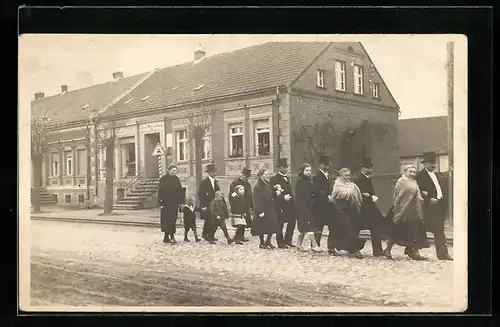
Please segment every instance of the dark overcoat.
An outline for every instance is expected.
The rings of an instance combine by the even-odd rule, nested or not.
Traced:
[[[229,196],[231,223],[233,227],[240,226],[247,226],[247,216],[249,213],[248,203],[244,196],[240,196],[239,194],[235,194],[231,193]]]
[[[266,183],[259,179],[253,190],[254,204],[254,218],[251,231],[252,235],[272,234],[277,232],[278,228],[278,218],[275,209],[275,204],[270,183]],[[266,214],[263,217],[258,216],[262,213]]]
[[[431,232],[436,232],[443,231],[444,227],[446,210],[447,203],[445,194],[443,194],[443,199],[436,204],[432,204],[430,200],[432,198],[437,198],[437,190],[432,180],[427,171],[424,169],[416,174],[416,180],[418,184],[424,200],[423,208],[424,214],[424,220],[426,229]],[[444,191],[443,187],[438,178],[442,192]],[[424,195],[423,191],[426,191],[428,195]]]
[[[160,218],[161,222],[161,231],[171,234],[171,233],[175,233],[176,222],[178,214],[179,205],[184,202],[183,195],[183,189],[180,181],[177,176],[168,174],[160,177],[158,192],[157,196],[158,200],[158,205],[164,207],[161,210]]]
[[[333,183],[331,177],[326,178],[326,176],[319,170],[312,179],[313,190],[314,196],[314,214],[317,225],[329,225],[332,219],[333,211],[333,204],[329,202],[328,197],[332,190]]]
[[[357,185],[363,195],[363,200],[359,217],[357,224],[357,228],[361,230],[375,229],[380,230],[383,225],[383,216],[380,212],[375,202],[373,202],[372,195],[376,195],[371,179],[360,173],[354,181]],[[370,196],[366,196],[362,193],[368,193]]]
[[[254,206],[253,199],[252,188],[249,182],[241,180],[241,178],[238,178],[231,183],[229,189],[229,197],[231,200],[232,196],[232,195],[235,191],[237,185],[243,185],[244,187],[245,192],[244,197],[246,204],[247,211],[246,212],[245,219],[247,227],[251,227],[251,215],[250,213],[252,209],[253,211]],[[232,206],[231,201],[230,204]]]
[[[198,192],[198,196],[200,204],[200,208],[207,208],[207,211],[201,211],[200,218],[206,220],[211,220],[210,204],[215,197],[215,192],[220,190],[220,188],[217,179],[214,183],[214,188],[208,177],[204,178],[199,186]]]
[[[306,176],[300,173],[295,186],[295,201],[296,215],[298,224],[298,228],[300,233],[316,232],[316,229],[314,217],[314,198],[313,187],[311,178]]]
[[[292,188],[289,178],[278,173],[270,179],[270,183],[273,189],[273,194],[275,205],[276,210],[278,217],[280,223],[286,223],[291,222],[295,220],[294,201],[293,195]],[[282,192],[279,196],[274,190],[275,186],[281,184]],[[289,201],[285,201],[284,196],[288,194],[293,197]]]

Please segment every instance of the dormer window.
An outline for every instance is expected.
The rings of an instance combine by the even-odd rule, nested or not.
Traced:
[[[324,78],[325,72],[322,70],[317,70],[317,86],[321,88],[325,88]]]

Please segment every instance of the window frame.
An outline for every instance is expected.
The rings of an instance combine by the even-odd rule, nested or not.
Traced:
[[[76,170],[76,176],[85,176],[87,172],[87,164],[88,160],[87,153],[87,149],[77,149],[76,152],[77,161],[76,162],[77,165]],[[83,159],[79,158],[83,155]],[[82,161],[84,164],[85,165],[81,165]],[[83,168],[83,172],[82,170]]]
[[[373,82],[372,85],[372,97],[376,99],[380,99],[380,84],[377,82]]]
[[[229,157],[239,158],[244,156],[244,133],[243,124],[241,123],[235,123],[237,124],[232,124],[228,126],[229,130]],[[239,154],[233,154],[233,150],[239,150],[234,148],[235,141],[234,143],[233,137],[241,137],[241,155]],[[233,133],[233,129],[240,129],[240,132]]]
[[[185,162],[189,160],[189,146],[188,133],[187,129],[180,129],[175,131],[176,145],[176,158],[178,162]],[[184,153],[183,159],[180,159],[180,155],[181,153],[180,148],[181,148],[180,144],[183,144],[183,155]],[[184,135],[183,139],[179,138],[181,132]]]
[[[365,94],[364,93],[364,89],[363,82],[364,77],[363,66],[357,64],[353,64],[353,68],[354,86],[354,94],[361,95]],[[360,91],[357,91],[359,87]],[[358,68],[358,72],[356,71]]]
[[[316,82],[316,86],[322,88],[326,88],[325,79],[325,70],[319,69],[317,69]]]
[[[268,118],[266,119],[259,119],[254,121],[254,140],[255,156],[257,157],[270,156],[271,154],[271,141],[272,143],[271,126],[270,119]],[[261,154],[259,148],[259,134],[264,134],[267,133],[268,135],[269,142],[268,147],[268,153],[266,154]],[[266,128],[268,130],[266,131],[259,131],[258,128],[259,122],[265,122],[267,123],[267,127],[263,127],[262,129]]]
[[[335,89],[338,91],[346,91],[346,62],[344,61],[339,60],[335,60]],[[341,85],[342,83],[342,87],[338,87]]]
[[[201,141],[202,143],[202,160],[207,160],[211,159],[212,152],[211,149],[211,139],[210,135],[206,135],[208,136],[203,137]],[[208,156],[206,151],[206,149],[208,143]]]
[[[65,166],[66,164],[65,170],[65,175],[68,176],[73,176],[73,157],[71,153],[70,155],[65,157]]]

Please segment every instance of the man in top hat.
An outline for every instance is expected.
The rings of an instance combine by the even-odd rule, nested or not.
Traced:
[[[220,190],[218,182],[215,178],[217,170],[214,164],[210,164],[206,166],[207,177],[203,179],[199,186],[198,192],[198,196],[200,204],[201,212],[201,217],[204,221],[203,229],[202,234],[203,239],[213,244],[217,240],[214,236],[215,228],[212,215],[210,212],[210,204],[215,197],[215,192]]]
[[[272,192],[275,199],[276,210],[279,220],[279,227],[276,235],[278,246],[280,248],[296,247],[292,243],[294,228],[295,230],[296,221],[294,209],[294,204],[292,194],[292,188],[289,177],[286,175],[289,167],[286,158],[279,158],[277,166],[278,173],[270,179],[270,183],[273,189],[281,188],[282,192]],[[285,235],[283,238],[283,228],[285,223],[287,224]]]
[[[236,186],[243,185],[245,191],[244,196],[247,203],[247,208],[253,212],[253,201],[252,188],[249,182],[248,182],[251,175],[251,170],[245,167],[240,174],[240,176],[230,184],[229,191],[229,196],[233,196],[233,195],[236,190]],[[251,228],[251,212],[247,212],[246,219],[247,228]],[[246,237],[243,241],[245,242],[249,241]]]
[[[423,208],[424,214],[424,219],[427,230],[433,233],[434,237],[437,257],[441,260],[453,260],[451,256],[449,255],[444,232],[444,227],[447,205],[443,193],[443,189],[434,171],[435,170],[437,157],[435,152],[429,151],[424,153],[422,162],[424,165],[424,169],[417,173],[416,180],[419,186],[424,202]]]
[[[380,234],[383,221],[383,217],[376,204],[378,197],[376,196],[374,187],[372,183],[372,172],[373,166],[371,158],[364,158],[360,164],[360,172],[354,181],[356,183],[362,194],[363,200],[361,207],[360,218],[356,225],[359,230],[370,230],[373,256],[381,256],[383,252],[381,241],[381,236]]]
[[[331,255],[338,255],[338,254],[333,246],[334,232],[333,228],[334,210],[333,200],[332,200],[331,195],[333,183],[329,170],[330,166],[330,157],[325,155],[320,155],[317,162],[319,167],[317,172],[312,179],[314,199],[315,217],[316,226],[318,230],[316,234],[316,240],[319,246],[325,224],[328,227],[329,233],[327,242],[328,252]]]

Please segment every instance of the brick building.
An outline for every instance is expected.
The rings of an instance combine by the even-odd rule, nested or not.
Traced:
[[[103,151],[95,147],[94,136],[110,122],[116,126],[115,173],[116,200],[124,207],[137,207],[154,205],[154,186],[159,174],[157,158],[151,153],[159,142],[165,150],[165,155],[159,157],[162,167],[173,161],[179,165],[179,175],[190,193],[194,193],[194,142],[189,138],[187,113],[202,108],[210,108],[211,131],[203,141],[203,165],[214,162],[218,169],[223,189],[246,165],[255,172],[263,166],[274,172],[274,164],[280,156],[289,159],[292,175],[296,174],[299,165],[306,161],[314,164],[318,153],[330,154],[335,168],[346,166],[355,167],[358,160],[364,156],[373,157],[375,179],[381,189],[388,192],[386,201],[381,198],[382,206],[387,206],[392,195],[392,184],[399,169],[397,124],[399,108],[361,43],[335,42],[271,42],[209,57],[201,49],[195,52],[193,61],[112,82],[33,101],[32,108],[34,113],[46,112],[50,118],[53,114],[61,119],[53,119],[50,135],[54,143],[45,165],[44,183],[49,193],[58,194],[58,201],[71,192],[80,199],[86,188],[82,183],[86,181],[80,152],[89,134],[92,191],[97,183],[98,199],[104,194],[103,174],[98,171],[104,167]],[[57,160],[74,168],[68,169],[50,170],[53,164],[50,158],[54,153]],[[89,119],[92,109],[98,119]]]

